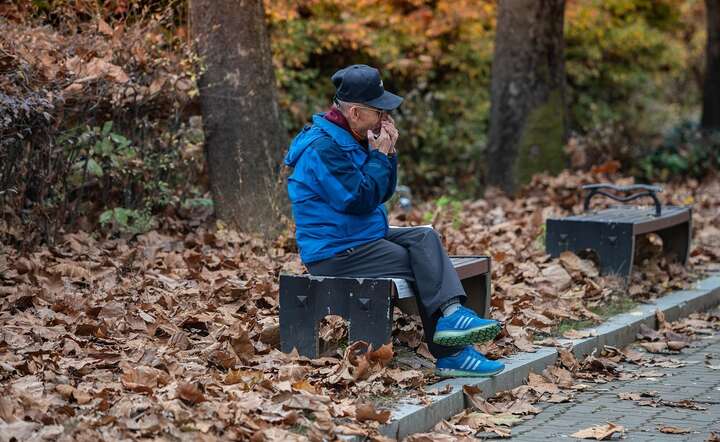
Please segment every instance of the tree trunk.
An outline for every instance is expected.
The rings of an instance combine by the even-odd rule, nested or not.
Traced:
[[[564,68],[564,40],[563,29],[565,0],[499,0],[494,56],[492,67],[490,128],[488,146],[486,178],[489,185],[499,186],[508,193],[514,193],[520,184],[527,183],[533,174],[541,171],[558,172],[565,167],[564,145],[566,137],[565,73]]]
[[[287,137],[280,120],[271,51],[262,0],[190,0],[190,17],[192,36],[203,63],[199,83],[205,138],[205,149],[208,161],[210,184],[218,217],[231,226],[248,233],[261,233],[268,237],[277,233],[282,226],[282,215],[286,213],[287,201],[281,175],[281,157],[287,146]]]
[[[705,0],[706,7],[707,25],[706,68],[705,72],[701,126],[705,130],[720,130],[720,0]]]

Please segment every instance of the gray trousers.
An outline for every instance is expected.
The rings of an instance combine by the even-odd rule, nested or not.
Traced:
[[[391,227],[384,239],[380,239],[348,250],[328,259],[306,265],[310,274],[320,276],[371,278],[399,278],[407,280],[413,287],[415,294],[427,344],[431,353],[437,358],[456,353],[462,347],[448,347],[437,345],[432,342],[436,324],[442,313],[439,309],[442,304],[457,296],[464,303],[466,295],[461,283],[436,231],[429,227]]]

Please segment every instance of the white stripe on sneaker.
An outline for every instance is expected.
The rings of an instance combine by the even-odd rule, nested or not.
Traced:
[[[472,370],[476,370],[479,365],[480,365],[482,361],[481,360],[477,360],[475,364],[472,365],[474,366],[470,369]]]
[[[464,361],[460,368],[460,369],[464,369],[472,363],[472,359],[470,356],[466,356]]]
[[[466,328],[468,321],[470,318],[468,317],[464,317],[462,322],[460,326],[462,328]]]
[[[464,318],[465,317],[460,317],[456,322],[454,326],[455,329],[459,328],[459,324],[461,323]]]

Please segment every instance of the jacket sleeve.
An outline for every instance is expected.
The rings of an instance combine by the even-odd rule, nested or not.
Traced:
[[[393,195],[396,189],[397,179],[397,154],[390,156],[388,156],[391,166],[390,185],[386,194],[382,200],[383,203],[389,200]]]
[[[390,159],[379,151],[370,151],[367,161],[362,167],[357,167],[353,162],[348,153],[339,148],[331,139],[318,140],[315,145],[313,151],[318,161],[314,162],[312,170],[318,184],[317,189],[321,197],[337,211],[355,214],[367,214],[372,212],[394,188],[394,169]]]

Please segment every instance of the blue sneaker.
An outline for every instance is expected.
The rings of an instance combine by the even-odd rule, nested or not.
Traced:
[[[497,334],[501,331],[501,327],[497,321],[479,318],[472,310],[461,307],[451,315],[446,317],[442,317],[438,320],[433,338],[434,343],[446,346],[461,346],[493,340]]]
[[[475,350],[473,346],[468,346],[455,355],[439,358],[436,363],[436,375],[443,377],[487,377],[495,375],[503,371],[505,366],[502,362],[488,359],[482,354]]]

